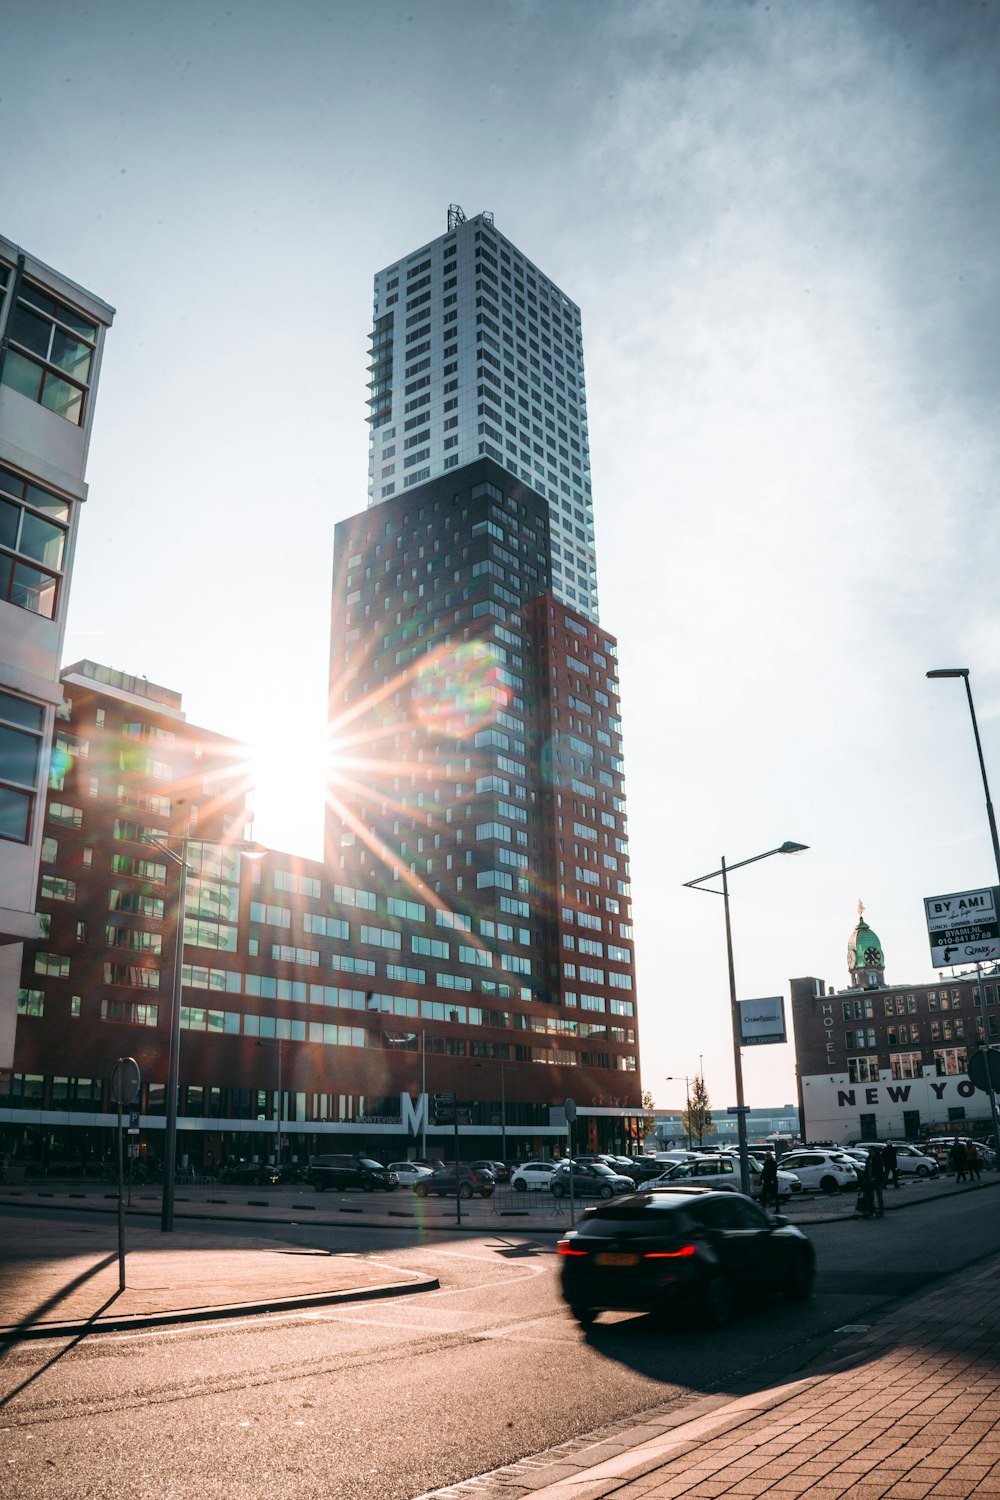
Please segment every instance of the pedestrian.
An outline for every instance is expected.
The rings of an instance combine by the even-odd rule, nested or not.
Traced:
[[[965,1145],[960,1141],[956,1140],[951,1147],[949,1153],[949,1159],[956,1176],[956,1183],[965,1183],[967,1172],[967,1158]]]
[[[899,1173],[897,1152],[895,1147],[891,1142],[886,1145],[882,1154],[882,1160],[887,1186],[890,1182],[895,1189],[899,1189]]]
[[[765,1155],[762,1167],[761,1182],[761,1206],[766,1209],[772,1199],[775,1212],[779,1209],[779,1202],[777,1166],[774,1155],[770,1152]]]
[[[980,1173],[980,1158],[978,1150],[975,1143],[970,1142],[965,1145],[966,1163],[970,1179],[977,1181],[981,1180]]]
[[[872,1171],[873,1191],[876,1218],[884,1215],[884,1203],[883,1190],[886,1179],[884,1159],[882,1149],[873,1149],[868,1153]]]
[[[866,1158],[863,1174],[859,1184],[854,1216],[856,1218],[870,1219],[874,1217],[874,1203],[875,1193],[873,1153],[868,1152]]]

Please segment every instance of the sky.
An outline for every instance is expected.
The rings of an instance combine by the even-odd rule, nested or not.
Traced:
[[[87,657],[181,691],[189,721],[253,745],[259,767],[256,835],[271,847],[319,857],[333,526],[366,505],[365,383],[373,272],[445,231],[448,203],[481,211],[582,307],[602,624],[619,638],[643,1083],[660,1108],[677,1108],[701,1068],[715,1108],[734,1102],[723,904],[683,882],[796,840],[809,851],[737,870],[729,883],[738,996],[787,996],[789,976],[813,975],[842,989],[859,898],[883,945],[890,984],[932,980],[923,897],[990,884],[995,874],[983,790],[962,682],[925,680],[927,668],[968,666],[988,773],[1000,784],[997,383],[1000,354],[1000,2],[732,0],[286,0],[285,5],[213,0],[5,0],[0,78],[0,232],[117,307],[103,362],[64,660]],[[762,1108],[795,1099],[794,1058],[788,1044],[745,1051],[746,1102]]]

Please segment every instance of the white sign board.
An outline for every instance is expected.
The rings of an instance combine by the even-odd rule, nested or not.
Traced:
[[[741,1045],[779,1044],[787,1041],[783,998],[779,996],[738,1002]]]
[[[984,961],[1000,957],[1000,919],[997,914],[1000,903],[1000,888],[990,887],[926,898],[924,904],[933,965],[937,968]]]

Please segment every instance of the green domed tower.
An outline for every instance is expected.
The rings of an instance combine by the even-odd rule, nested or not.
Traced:
[[[864,905],[859,899],[858,906],[858,921],[849,939],[847,960],[851,987],[876,988],[885,985],[884,956],[881,943],[876,933],[863,919]]]

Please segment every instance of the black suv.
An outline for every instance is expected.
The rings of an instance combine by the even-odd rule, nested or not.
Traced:
[[[357,1189],[369,1192],[379,1189],[392,1190],[398,1185],[387,1169],[380,1163],[370,1158],[351,1155],[321,1155],[315,1157],[305,1173],[305,1180],[313,1185],[315,1191],[323,1191],[329,1188],[338,1190]]]

